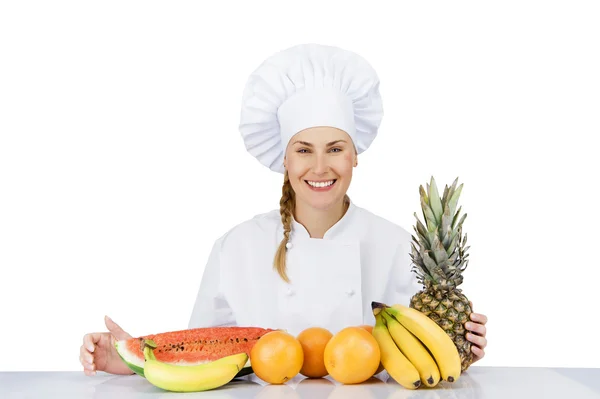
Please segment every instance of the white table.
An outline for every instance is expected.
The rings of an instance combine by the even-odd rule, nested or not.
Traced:
[[[284,385],[268,385],[253,375],[244,377],[216,390],[194,393],[174,393],[163,391],[153,386],[143,378],[136,375],[128,376],[118,376],[100,373],[93,377],[87,377],[81,372],[0,372],[0,399],[23,398],[115,398],[119,399],[140,398],[226,398],[295,399],[299,398],[322,399],[354,399],[387,398],[391,399],[418,398],[436,399],[441,398],[481,399],[496,398],[509,399],[522,398],[543,399],[560,398],[577,399],[600,398],[600,368],[579,369],[486,367],[472,366],[455,384],[443,382],[433,389],[421,388],[417,390],[407,390],[388,377],[386,371],[360,385],[342,385],[328,378],[313,380],[298,376]]]

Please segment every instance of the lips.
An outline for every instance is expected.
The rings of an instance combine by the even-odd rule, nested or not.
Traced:
[[[310,189],[314,191],[326,191],[330,190],[334,186],[337,181],[337,179],[331,179],[333,180],[321,181],[313,181],[305,180],[305,182]]]

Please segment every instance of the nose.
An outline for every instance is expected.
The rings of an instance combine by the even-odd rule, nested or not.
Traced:
[[[321,175],[326,173],[328,168],[327,161],[327,160],[324,154],[317,154],[314,161],[313,168],[313,173],[317,175]]]

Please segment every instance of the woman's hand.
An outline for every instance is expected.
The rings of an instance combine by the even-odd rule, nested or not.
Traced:
[[[120,358],[114,346],[116,340],[122,340],[132,338],[131,336],[109,318],[105,316],[105,323],[109,332],[95,333],[86,334],[83,339],[83,343],[80,349],[80,361],[84,369],[84,373],[89,376],[96,374],[96,371],[103,371],[112,374],[118,374],[125,375],[133,373],[125,363]]]
[[[465,323],[465,327],[468,331],[466,335],[467,340],[472,343],[471,350],[474,355],[473,363],[482,359],[485,355],[484,349],[487,345],[486,332],[486,324],[488,320],[485,315],[473,312],[470,316],[471,321]],[[471,309],[473,306],[470,301]]]

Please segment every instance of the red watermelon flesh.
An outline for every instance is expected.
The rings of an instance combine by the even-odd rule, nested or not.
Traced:
[[[123,341],[118,341],[115,346],[120,356],[132,371],[142,376],[144,363],[143,344],[143,339],[152,339],[157,345],[154,354],[157,360],[167,363],[183,365],[194,365],[213,361],[226,356],[243,352],[249,355],[252,348],[261,336],[273,330],[256,327],[211,327],[184,330],[148,335]],[[245,370],[241,375],[248,374],[252,370]]]

